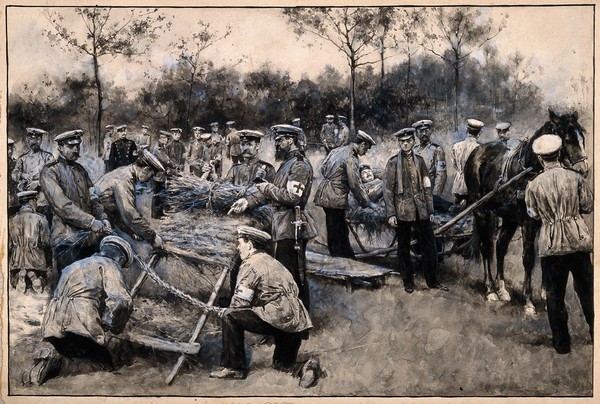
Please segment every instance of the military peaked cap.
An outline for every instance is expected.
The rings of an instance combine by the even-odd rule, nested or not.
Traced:
[[[410,127],[411,128],[404,128],[398,131],[393,134],[395,136],[400,140],[406,140],[404,139],[414,138],[414,135],[416,130],[414,128]]]
[[[167,131],[161,130],[160,129],[159,134],[162,136],[170,137],[171,135],[171,133]]]
[[[334,119],[334,116],[332,115],[326,115],[325,118],[328,119]]]
[[[133,260],[133,251],[130,245],[126,240],[122,238],[117,236],[111,235],[104,237],[100,243],[100,251],[106,244],[113,245],[118,247],[123,251],[126,256],[125,264],[124,262],[123,267],[128,267],[132,264]]]
[[[262,132],[254,130],[248,130],[244,129],[242,130],[238,130],[237,132],[239,135],[241,140],[255,140],[259,141],[265,136]]]
[[[149,126],[147,124],[143,124],[142,123],[141,128],[145,129],[149,129]]]
[[[109,124],[105,126],[105,129],[113,129],[115,128],[114,125]]]
[[[25,202],[34,198],[38,195],[38,191],[30,190],[32,191],[23,191],[18,193],[17,195],[20,202]]]
[[[362,142],[366,142],[370,144],[370,145],[374,145],[376,144],[373,138],[365,132],[361,130],[360,129],[357,133],[356,137],[357,143]]]
[[[64,143],[69,144],[80,144],[81,142],[81,137],[83,133],[83,130],[77,129],[76,130],[72,130],[70,131],[64,132],[55,136],[54,141],[55,141],[60,144]]]
[[[7,141],[8,141],[8,145],[14,145],[15,142],[14,141],[12,138],[8,138]]]
[[[119,125],[121,126],[117,126],[116,129],[118,131],[122,131],[127,129],[127,125]]]
[[[418,129],[422,129],[429,128],[433,125],[433,121],[425,119],[423,120],[418,121],[414,123],[413,123],[412,127],[418,130]]]
[[[142,149],[140,155],[139,153],[138,159],[143,163],[158,172],[161,171],[165,171],[164,167],[157,157],[150,152],[146,149]]]
[[[27,135],[30,136],[41,136],[47,133],[47,132],[41,129],[35,128],[26,128]]]
[[[236,123],[234,122],[236,121],[228,121],[227,120],[226,125],[230,126]]]
[[[496,125],[496,129],[499,130],[508,130],[510,128],[511,124],[507,122],[501,122]]]
[[[213,122],[208,126],[214,127],[219,125],[219,123],[217,122]]]
[[[170,131],[172,132],[176,132],[181,134],[182,133],[182,129],[180,128],[171,128]]]
[[[342,120],[346,121],[348,119],[344,116],[340,115],[338,115],[338,120]]]
[[[255,241],[261,243],[265,243],[271,241],[271,236],[265,232],[252,227],[246,226],[239,226],[237,229],[238,237],[243,237],[247,238],[252,241]]]
[[[532,147],[533,152],[538,155],[543,156],[550,156],[555,154],[559,151],[562,146],[562,140],[559,136],[552,134],[545,134],[534,140]]]
[[[279,124],[271,127],[271,129],[276,133],[275,140],[276,140],[282,137],[290,137],[297,138],[303,131],[299,128],[291,125],[283,124]]]
[[[468,119],[467,121],[467,125],[468,129],[474,130],[478,131],[481,130],[484,125],[484,123],[478,120],[474,119]]]
[[[361,163],[360,165],[359,163],[359,171],[365,170],[366,169],[371,169],[371,166],[369,164],[365,163]]]
[[[300,122],[300,118],[294,118],[290,121],[293,123],[295,123]]]
[[[205,130],[205,128],[199,126],[195,126],[191,129],[195,131],[196,130],[206,131]]]

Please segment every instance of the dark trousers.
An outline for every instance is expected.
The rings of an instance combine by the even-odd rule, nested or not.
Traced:
[[[331,256],[338,257],[355,258],[354,252],[350,243],[348,227],[346,221],[346,209],[341,209],[323,208],[326,216],[327,240],[328,248]]]
[[[274,243],[274,253],[273,255],[278,261],[284,265],[293,276],[299,290],[299,298],[305,304],[306,309],[310,309],[310,300],[308,282],[306,275],[305,270],[300,268],[298,254],[302,254],[303,260],[306,263],[306,240],[299,240],[300,250],[296,251],[294,247],[295,245],[295,240],[291,239],[284,240],[280,240]]]
[[[155,219],[161,218],[164,214],[165,202],[164,203],[165,197],[160,193],[167,188],[165,188],[165,181],[152,181],[152,188],[153,194],[151,204],[151,217]]]
[[[60,354],[71,359],[84,359],[91,362],[103,370],[113,370],[113,364],[112,356],[106,347],[98,344],[91,339],[68,331],[63,338],[49,337],[45,339],[51,343]]]
[[[290,333],[282,331],[274,327],[263,320],[250,309],[232,309],[222,318],[222,341],[223,345],[222,366],[235,369],[246,369],[244,335],[244,331],[247,331],[264,335],[273,335],[275,340],[275,348],[273,356],[273,366],[280,368],[288,368],[294,365],[301,343],[301,337],[302,333]]]
[[[398,243],[398,269],[403,280],[404,286],[414,286],[414,274],[412,262],[410,256],[411,229],[414,229],[418,244],[423,256],[422,261],[425,279],[428,286],[433,287],[438,284],[437,274],[438,266],[436,242],[430,220],[407,221],[402,221],[398,220],[396,231]]]
[[[548,317],[553,337],[553,346],[558,351],[568,352],[570,348],[570,337],[568,329],[568,315],[565,305],[565,294],[569,273],[572,273],[574,289],[579,299],[586,321],[590,328],[590,334],[592,334],[594,314],[593,309],[593,271],[589,253],[581,252],[575,252],[567,255],[542,257],[541,262],[542,274],[547,293],[547,307]]]

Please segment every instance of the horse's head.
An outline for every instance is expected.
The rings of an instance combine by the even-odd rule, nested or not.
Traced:
[[[535,135],[550,134],[554,134],[561,137],[563,144],[561,151],[560,158],[564,165],[579,172],[585,176],[587,176],[589,170],[587,162],[587,158],[585,150],[585,130],[578,122],[578,115],[576,111],[560,115],[556,114],[553,110],[549,109],[549,120]]]

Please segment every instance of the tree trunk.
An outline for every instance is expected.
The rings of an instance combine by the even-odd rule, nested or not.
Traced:
[[[185,122],[185,127],[184,129],[185,133],[189,133],[190,123],[190,118],[191,100],[193,92],[193,89],[195,77],[195,68],[193,68],[191,74],[190,85],[187,98],[187,104]]]
[[[385,50],[383,40],[382,38],[380,45],[380,90],[383,91],[384,83],[384,56]]]
[[[404,104],[405,110],[404,112],[405,122],[407,126],[409,123],[409,91],[410,83],[411,61],[411,55],[409,54],[408,53],[407,68],[405,86],[405,100]]]
[[[455,60],[454,66],[453,64],[454,70],[454,112],[453,116],[454,122],[454,130],[457,131],[458,129],[458,112],[459,90],[459,62]]]
[[[350,98],[350,127],[351,139],[354,138],[355,128],[355,90],[356,70],[355,61],[351,59],[350,72],[350,76],[351,80],[350,87],[351,85]]]
[[[96,142],[97,151],[99,158],[103,153],[103,143],[101,134],[103,109],[103,94],[101,81],[99,75],[99,71],[98,58],[94,47],[93,61],[93,65],[94,71],[95,81],[97,92],[97,104],[96,133],[92,137],[92,144]]]

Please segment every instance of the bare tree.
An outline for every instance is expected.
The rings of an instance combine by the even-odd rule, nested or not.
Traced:
[[[356,72],[359,67],[378,62],[368,59],[372,53],[377,51],[372,46],[376,33],[377,20],[376,16],[377,10],[372,8],[362,8],[350,7],[330,8],[319,7],[315,8],[284,8],[283,13],[294,28],[294,32],[299,36],[310,33],[333,45],[337,50],[345,55],[350,71],[350,131],[355,132],[355,102]]]
[[[104,105],[103,81],[101,73],[101,59],[108,57],[113,59],[119,56],[130,58],[148,51],[149,47],[163,30],[170,28],[171,24],[164,15],[157,13],[159,9],[132,9],[115,11],[109,7],[89,7],[87,8],[76,8],[75,12],[83,23],[81,30],[77,32],[72,30],[73,25],[66,22],[63,10],[55,11],[46,8],[44,15],[50,24],[52,28],[45,33],[52,46],[58,46],[65,51],[79,53],[91,58],[97,95],[97,104],[95,126],[93,135],[99,156],[102,152],[101,130]]]
[[[187,84],[188,88],[186,101],[185,130],[189,130],[190,126],[191,107],[194,90],[202,76],[213,67],[213,62],[202,57],[205,51],[219,41],[230,35],[232,27],[228,26],[223,34],[216,31],[211,31],[210,23],[206,23],[200,20],[192,35],[187,37],[180,37],[177,41],[170,43],[169,48],[174,48],[179,51],[178,60],[181,66],[180,75],[181,79]]]
[[[518,101],[522,97],[528,86],[527,82],[532,75],[541,74],[542,72],[542,68],[534,64],[532,58],[525,58],[519,51],[509,57],[508,64],[510,73],[509,80],[509,85],[511,90],[512,96],[511,102],[512,106],[512,113],[515,114],[516,110],[516,105]]]
[[[458,105],[460,90],[460,71],[472,53],[497,36],[506,27],[506,14],[500,24],[496,27],[491,18],[484,18],[480,9],[463,7],[453,8],[432,8],[433,23],[432,29],[426,33],[423,47],[446,62],[451,65],[454,75],[454,109],[453,113],[454,129],[458,130]]]

